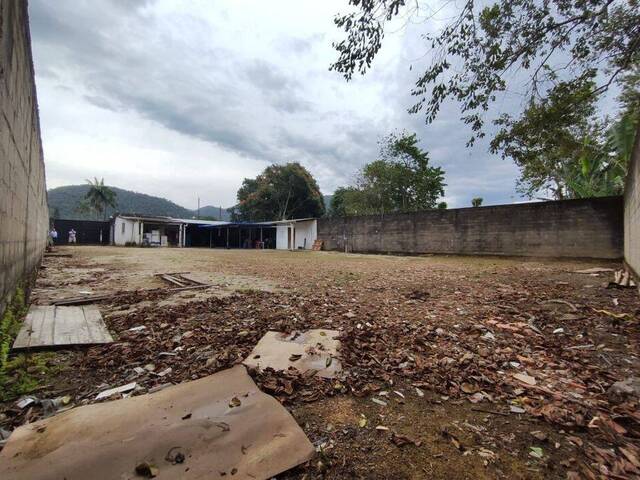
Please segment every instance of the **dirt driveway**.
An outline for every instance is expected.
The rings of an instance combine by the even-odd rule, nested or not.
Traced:
[[[620,268],[616,263],[438,256],[406,257],[313,252],[95,247],[63,248],[72,258],[47,258],[31,299],[35,304],[82,294],[125,293],[98,305],[117,344],[49,355],[45,362],[56,367],[41,374],[37,395],[43,398],[66,394],[77,404],[89,403],[99,390],[136,380],[141,394],[161,384],[193,380],[240,363],[267,330],[291,331],[327,327],[341,331],[344,379],[325,380],[288,373],[253,373],[258,385],[286,405],[318,449],[317,459],[278,478],[366,478],[377,479],[580,478],[600,474],[630,475],[639,456],[640,420],[637,398],[612,399],[608,387],[640,372],[639,298],[636,290],[606,288],[612,274],[580,274],[572,272],[594,266]],[[168,293],[166,283],[154,274],[189,271],[213,286],[207,289]],[[35,410],[28,419],[7,402],[2,423],[7,429],[37,417]],[[134,374],[135,367],[145,368],[149,374]]]

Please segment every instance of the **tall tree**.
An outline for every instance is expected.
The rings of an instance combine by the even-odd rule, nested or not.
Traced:
[[[333,210],[336,215],[349,215],[416,211],[434,208],[438,198],[444,195],[444,171],[439,167],[430,167],[428,153],[420,149],[416,135],[404,132],[390,134],[380,142],[380,158],[364,166],[360,172],[354,186],[341,188],[336,191],[338,201]]]
[[[619,98],[623,111],[615,120],[599,120],[596,114],[596,98],[591,94],[596,84],[590,79],[579,84],[560,82],[550,91],[549,96],[539,101],[532,101],[519,119],[515,120],[506,114],[496,122],[501,128],[491,143],[491,150],[513,160],[520,168],[521,175],[518,181],[518,190],[530,198],[548,191],[555,199],[576,198],[621,194],[638,122],[640,107],[637,77],[630,75],[623,79],[623,92]]]
[[[93,182],[88,179],[86,181],[89,186],[89,189],[80,205],[80,209],[86,211],[94,211],[97,219],[102,215],[104,220],[106,220],[107,212],[108,207],[116,208],[117,202],[116,198],[117,196],[114,191],[104,184],[104,178],[100,179],[94,178]]]
[[[598,79],[590,95],[597,97],[602,94],[621,76],[640,63],[640,6],[637,0],[496,0],[480,5],[473,0],[465,0],[460,4],[449,3],[448,8],[458,9],[451,21],[435,34],[425,33],[425,40],[432,53],[432,63],[417,79],[412,93],[417,100],[410,112],[424,112],[427,123],[433,121],[445,101],[452,99],[460,105],[461,119],[473,129],[470,143],[483,134],[484,115],[499,93],[505,91],[514,72],[523,72],[529,79],[522,93],[529,98],[545,99],[549,89],[559,81],[579,87],[586,79]],[[339,56],[331,68],[343,74],[348,81],[357,72],[364,74],[381,48],[385,29],[395,17],[408,17],[429,11],[431,4],[424,2],[407,2],[403,0],[348,0],[355,11],[335,17],[335,24],[346,33],[346,39],[334,44]]]
[[[562,82],[553,89],[547,97],[539,101],[532,100],[520,118],[514,119],[508,115],[503,115],[495,123],[501,127],[491,143],[491,152],[500,154],[504,158],[511,158],[520,169],[521,174],[516,188],[528,197],[533,197],[544,191],[550,191],[554,198],[561,199],[572,196],[567,191],[566,177],[569,171],[584,154],[584,149],[597,148],[593,142],[585,144],[584,139],[588,137],[596,138],[600,136],[602,127],[595,122],[595,98],[589,94],[594,86],[593,81],[584,81],[579,85]]]
[[[308,170],[298,163],[288,163],[284,165],[272,165],[268,167],[254,179],[245,179],[237,193],[238,204],[233,208],[232,217],[237,221],[264,221],[311,217],[321,217],[325,211],[324,200],[317,183]]]

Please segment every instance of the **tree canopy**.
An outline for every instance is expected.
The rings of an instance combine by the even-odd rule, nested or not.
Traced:
[[[526,0],[497,0],[481,6],[472,0],[466,0],[461,4],[448,3],[447,7],[459,9],[452,20],[436,33],[425,32],[424,38],[432,53],[430,66],[417,77],[412,93],[416,100],[410,112],[423,112],[428,123],[434,120],[444,102],[451,99],[459,103],[462,120],[472,128],[471,142],[484,135],[484,114],[496,99],[497,94],[508,89],[508,79],[516,72],[524,72],[528,78],[524,93],[525,98],[543,99],[558,81],[579,88],[589,79],[595,79],[590,95],[596,97],[604,93],[619,78],[640,63],[640,7],[637,0],[549,0],[541,2]],[[409,18],[428,8],[427,4],[402,0],[348,0],[354,11],[336,17],[334,23],[346,33],[346,38],[334,45],[339,58],[330,66],[350,80],[355,72],[364,74],[381,48],[385,29],[395,17]]]
[[[530,198],[547,191],[556,199],[589,197],[622,194],[624,187],[624,181],[638,122],[640,111],[637,93],[637,82],[631,76],[625,80],[625,85],[620,100],[625,109],[616,119],[599,119],[597,115],[596,99],[591,93],[595,87],[594,81],[590,79],[579,82],[560,82],[552,89],[547,97],[539,101],[532,100],[520,118],[516,120],[505,114],[496,122],[501,128],[491,143],[491,150],[507,158],[512,158],[520,168],[521,173],[517,189]]]
[[[354,185],[337,189],[332,200],[331,214],[335,216],[397,212],[407,212],[434,208],[438,198],[444,195],[444,172],[440,167],[430,167],[428,153],[420,149],[416,135],[403,132],[390,134],[381,141],[379,159],[367,164],[361,169]]]
[[[283,165],[274,164],[268,167],[259,175],[255,179],[245,178],[237,194],[238,203],[233,209],[232,218],[237,221],[260,221],[279,220],[296,218],[319,217],[323,215],[325,211],[324,200],[317,183],[308,170],[298,163],[288,163]]]
[[[548,194],[557,199],[618,194],[622,191],[628,161],[640,115],[640,5],[637,0],[490,0],[480,6],[472,0],[463,0],[462,4],[447,3],[443,8],[454,9],[455,13],[444,27],[434,33],[425,32],[426,48],[431,52],[431,63],[417,78],[412,93],[416,100],[409,112],[423,112],[427,123],[433,122],[445,101],[453,100],[459,104],[462,121],[471,127],[472,133],[468,146],[485,134],[486,113],[502,91],[521,94],[526,106],[518,119],[504,113],[492,121],[499,127],[491,143],[491,151],[514,160],[522,172],[516,188],[529,197]],[[395,18],[411,19],[430,9],[428,3],[399,0],[351,0],[352,12],[336,17],[335,24],[346,33],[346,38],[334,45],[339,55],[331,67],[350,80],[355,72],[365,74],[381,47],[385,30]],[[611,119],[598,114],[597,103],[614,83],[623,88],[619,98],[620,113]]]

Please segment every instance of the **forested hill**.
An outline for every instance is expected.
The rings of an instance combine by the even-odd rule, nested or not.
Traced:
[[[195,211],[187,209],[164,198],[149,195],[114,187],[110,187],[117,195],[117,205],[116,209],[108,208],[107,217],[115,212],[170,216],[178,218],[191,218],[197,215]],[[89,185],[72,185],[52,189],[48,191],[48,199],[51,217],[63,219],[84,219],[97,220],[96,215],[91,213],[85,213],[78,211],[81,202],[89,189]],[[201,207],[200,215],[219,218],[221,208],[211,206]],[[230,216],[226,208],[222,209],[223,220],[227,220]]]

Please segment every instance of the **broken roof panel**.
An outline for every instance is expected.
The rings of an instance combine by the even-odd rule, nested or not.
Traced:
[[[157,479],[208,479],[223,476],[235,479],[268,479],[310,459],[315,450],[293,418],[278,401],[260,391],[242,365],[238,366],[201,379],[173,386],[156,393],[79,407],[45,420],[25,425],[15,430],[0,454],[0,478],[7,480],[29,479],[33,480],[56,479],[78,480],[91,479],[126,479],[141,478],[135,474],[136,467],[145,464],[153,469]]]
[[[260,340],[249,356],[242,362],[248,366],[260,369],[269,368],[276,370],[286,370],[292,367],[303,373],[309,370],[318,370],[317,375],[324,378],[335,378],[341,371],[342,367],[337,352],[341,342],[337,339],[339,332],[335,330],[315,329],[304,332],[295,332],[288,334],[272,331],[267,332]]]

